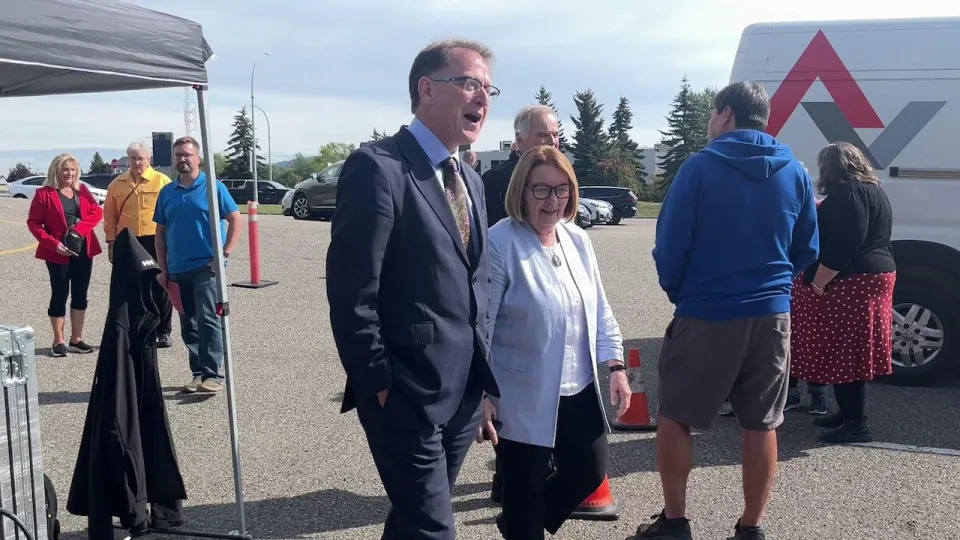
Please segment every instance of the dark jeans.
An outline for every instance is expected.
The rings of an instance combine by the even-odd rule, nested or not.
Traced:
[[[554,448],[533,445],[500,438],[498,454],[501,460],[503,489],[503,530],[506,540],[544,539],[544,529],[554,535],[573,511],[602,484],[607,471],[608,453],[606,431],[603,413],[598,402],[595,388],[593,383],[576,395],[560,397]],[[548,476],[548,465],[551,455],[555,457],[556,471]]]
[[[70,298],[70,306],[72,310],[84,311],[87,307],[87,296],[92,270],[92,259],[82,252],[78,257],[71,257],[69,263],[46,263],[48,270],[51,287],[51,297],[48,308],[48,317],[65,317],[68,294]]]
[[[171,301],[165,288],[158,281],[154,281],[152,288],[152,295],[160,313],[161,321],[157,331],[158,336],[170,335],[172,331],[172,315],[173,309]],[[157,258],[155,240],[155,235],[136,237],[140,243],[149,254],[156,260]]]
[[[837,384],[832,385],[835,398],[837,402],[840,416],[845,422],[861,423],[865,421],[866,381],[857,381],[849,383]]]
[[[184,314],[180,314],[181,335],[189,353],[189,365],[194,377],[200,377],[204,380],[211,379],[220,380],[219,371],[223,361],[223,343],[220,317],[216,314],[217,292],[214,272],[206,265],[194,271],[180,274],[172,274],[168,277],[179,285]]]

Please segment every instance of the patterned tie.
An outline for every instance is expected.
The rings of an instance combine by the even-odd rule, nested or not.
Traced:
[[[459,163],[453,156],[441,162],[441,166],[443,175],[443,181],[446,197],[451,209],[459,230],[461,238],[465,247],[469,245],[470,237],[470,223],[468,207],[465,193],[459,172]]]

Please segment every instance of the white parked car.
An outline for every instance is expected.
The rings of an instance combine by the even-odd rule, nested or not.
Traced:
[[[601,200],[585,198],[579,198],[580,203],[587,207],[591,216],[591,224],[607,224],[612,220],[613,212],[613,206],[609,203]]]
[[[45,176],[29,176],[11,183],[7,183],[8,191],[13,198],[18,198],[32,200],[35,193],[43,184]],[[101,206],[105,203],[107,193],[106,190],[97,188],[81,180]]]

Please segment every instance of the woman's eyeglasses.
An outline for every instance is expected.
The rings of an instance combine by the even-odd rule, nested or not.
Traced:
[[[533,193],[534,197],[539,200],[546,200],[552,192],[559,200],[570,196],[570,191],[571,187],[569,184],[565,184],[557,186],[552,186],[540,184],[529,186],[529,187]]]

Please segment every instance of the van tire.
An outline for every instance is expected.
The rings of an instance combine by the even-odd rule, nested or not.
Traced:
[[[893,373],[887,378],[890,383],[906,386],[919,386],[931,384],[953,364],[960,339],[960,315],[958,311],[960,300],[949,277],[943,273],[933,269],[918,267],[899,268],[894,294]],[[905,328],[899,324],[897,315],[908,315],[912,306],[920,308],[916,320],[923,314],[923,310],[929,310],[929,318],[926,322],[926,328],[942,331],[942,340],[934,339],[940,342],[939,351],[933,353],[933,357],[921,364],[908,367],[904,366],[904,360],[916,364],[917,358],[899,354],[904,345],[910,346],[910,337],[924,337],[909,334],[915,328]]]

